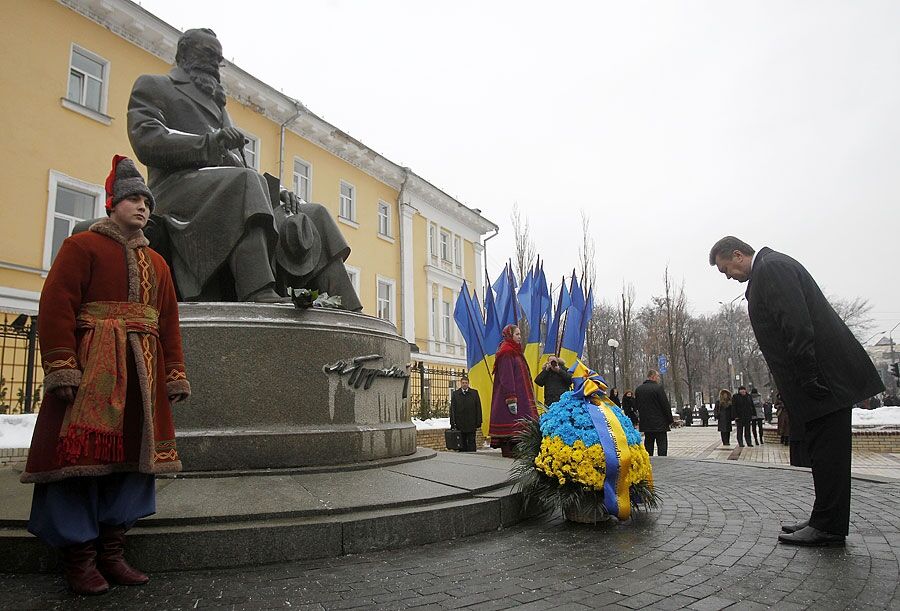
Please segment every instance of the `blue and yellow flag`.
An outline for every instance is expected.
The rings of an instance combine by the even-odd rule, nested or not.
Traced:
[[[572,302],[566,312],[566,317],[563,323],[561,346],[559,356],[568,363],[573,363],[582,356],[584,342],[582,335],[583,321],[586,305],[584,295],[573,272],[570,293]]]
[[[492,374],[494,354],[497,348],[497,342],[487,343],[493,339],[487,339],[488,331],[477,300],[477,293],[473,297],[469,295],[467,285],[464,281],[458,297],[454,317],[466,344],[466,354],[468,373],[471,387],[477,390],[482,403],[482,413],[483,429],[486,435],[489,426],[493,384]],[[491,296],[490,303],[494,304]]]
[[[531,282],[529,298],[525,311],[529,324],[529,334],[527,338],[522,338],[525,344],[524,355],[533,377],[537,375],[541,367],[542,345],[542,325],[547,318],[550,305],[550,297],[545,275],[542,267],[536,266],[531,277]],[[542,403],[544,399],[544,388],[534,384],[535,398]]]
[[[560,344],[559,332],[563,314],[571,304],[571,298],[565,282],[565,278],[563,278],[556,307],[549,320],[545,341],[541,366],[546,362],[551,355],[557,355]]]
[[[467,369],[471,369],[475,364],[483,359],[485,354],[484,337],[484,322],[469,294],[466,281],[463,281],[454,310],[454,319],[466,345]]]

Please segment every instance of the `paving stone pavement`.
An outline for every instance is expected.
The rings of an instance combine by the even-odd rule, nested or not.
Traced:
[[[558,517],[535,519],[490,534],[431,545],[314,561],[219,570],[153,574],[149,585],[134,588],[118,587],[103,597],[79,598],[66,593],[61,577],[53,575],[0,575],[0,609],[184,609],[205,608],[254,609],[508,609],[748,609],[900,609],[900,483],[854,480],[851,532],[845,548],[796,548],[776,544],[780,523],[806,518],[812,499],[812,479],[807,472],[740,463],[670,458],[653,458],[657,486],[664,499],[662,507],[623,524],[613,521],[595,526],[570,524]]]
[[[766,443],[752,447],[738,448],[736,441],[736,435],[732,433],[730,447],[722,447],[720,435],[713,424],[707,427],[697,426],[676,428],[669,433],[669,456],[679,457],[700,458],[709,460],[732,461],[781,465],[790,465],[788,447],[777,443]],[[855,450],[852,456],[852,471],[854,475],[894,478],[900,481],[900,454]]]

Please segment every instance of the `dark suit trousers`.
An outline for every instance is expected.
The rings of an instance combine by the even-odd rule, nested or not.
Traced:
[[[461,432],[461,451],[468,452],[473,452],[477,451],[476,444],[476,432]]]
[[[848,535],[850,512],[852,439],[851,435],[852,409],[846,408],[806,422],[806,442],[811,462],[815,493],[815,500],[810,518],[810,526],[835,535]]]
[[[750,430],[750,422],[745,422],[741,420],[737,420],[737,439],[739,446],[747,445],[748,446],[752,446]]]
[[[661,432],[644,432],[644,444],[648,454],[652,456],[654,452],[654,443],[655,441],[659,456],[667,456],[667,432],[663,431]]]

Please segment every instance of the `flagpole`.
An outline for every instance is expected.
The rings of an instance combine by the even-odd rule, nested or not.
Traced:
[[[561,350],[562,339],[563,339],[565,328],[568,321],[568,309],[565,313],[565,319],[562,324],[557,341],[555,356],[559,357]],[[575,270],[573,267],[572,283],[570,293],[571,294],[574,288],[575,274]],[[560,296],[560,304],[561,306],[562,294],[562,290]],[[563,276],[563,287],[565,283],[565,278]]]
[[[476,321],[472,320],[473,314],[471,310],[470,305],[474,308],[474,305],[468,297],[467,288],[466,289],[467,313],[470,319],[470,322],[475,323]],[[475,337],[479,347],[483,356],[481,360],[485,360],[488,354],[485,349],[483,343],[476,332]],[[493,386],[493,378],[492,373],[488,367],[488,374]]]

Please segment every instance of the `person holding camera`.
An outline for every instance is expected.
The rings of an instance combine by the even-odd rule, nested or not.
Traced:
[[[536,377],[534,381],[536,385],[544,388],[544,404],[548,406],[558,401],[561,395],[571,387],[572,381],[572,376],[569,372],[563,360],[555,356],[551,356],[548,361]]]

